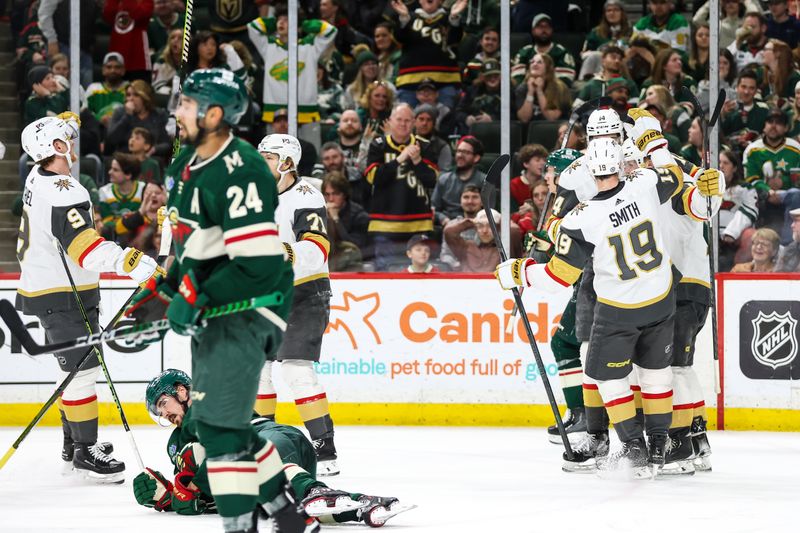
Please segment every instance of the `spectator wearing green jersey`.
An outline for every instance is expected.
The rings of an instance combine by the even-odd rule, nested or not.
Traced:
[[[763,192],[787,190],[800,187],[800,143],[793,139],[785,137],[788,130],[788,118],[786,113],[777,108],[773,108],[768,111],[762,137],[748,145],[744,152],[743,159],[745,171],[745,181],[758,190]]]
[[[629,94],[633,96],[631,104],[635,104],[638,100],[639,89],[636,84],[631,78],[624,60],[625,56],[623,49],[615,45],[607,45],[602,52],[602,67],[601,71],[585,84],[581,89],[576,99],[573,104],[573,109],[575,109],[585,102],[598,98],[608,93],[608,85],[611,80],[617,78],[623,78]]]
[[[634,26],[633,37],[643,36],[652,41],[659,41],[668,47],[686,54],[689,46],[689,24],[683,16],[673,11],[674,5],[672,0],[648,0],[648,7],[650,14],[641,18]]]
[[[154,151],[155,138],[149,130],[141,127],[136,127],[132,131],[128,141],[128,147],[129,153],[135,157],[140,163],[140,171],[138,178],[147,183],[161,183],[161,171],[160,166],[157,160],[151,157]]]
[[[31,68],[28,74],[28,79],[33,91],[24,104],[24,119],[26,124],[47,116],[54,116],[67,110],[69,96],[54,78],[49,67],[42,65]]]
[[[765,103],[755,100],[758,76],[751,70],[746,70],[739,74],[736,87],[736,98],[727,100],[723,106],[720,118],[722,133],[728,137],[732,147],[741,150],[757,138],[764,128],[769,109]]]
[[[661,85],[667,87],[674,94],[680,94],[681,87],[685,87],[691,91],[696,93],[697,83],[695,79],[683,72],[683,62],[682,55],[677,51],[670,49],[663,49],[656,54],[652,72],[650,77],[642,83],[640,99],[644,99],[647,88],[653,85]],[[685,102],[690,99],[679,97],[675,99],[680,102]]]
[[[137,179],[141,167],[137,158],[130,154],[118,152],[113,154],[109,172],[109,183],[99,189],[98,206],[103,224],[103,235],[108,239],[127,242],[129,230],[123,223],[123,217],[129,213],[138,211],[142,203],[145,183]]]
[[[524,79],[530,63],[536,55],[547,54],[553,60],[556,77],[570,88],[575,78],[575,60],[565,47],[553,41],[553,29],[551,17],[545,13],[540,13],[533,18],[531,29],[533,44],[528,45],[519,50],[512,63],[511,74],[513,84],[520,84]]]
[[[581,53],[582,65],[578,80],[584,80],[598,73],[601,67],[601,50],[609,44],[621,48],[626,47],[632,33],[632,29],[622,0],[607,0],[604,5],[602,17],[598,25],[591,29],[585,40]]]
[[[107,126],[115,109],[124,105],[125,101],[125,94],[128,84],[124,79],[126,71],[123,56],[117,52],[108,52],[103,59],[102,71],[103,81],[90,84],[86,90],[86,106],[104,126]]]

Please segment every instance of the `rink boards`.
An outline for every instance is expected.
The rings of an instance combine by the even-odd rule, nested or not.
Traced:
[[[331,315],[318,370],[330,400],[333,418],[339,424],[478,425],[507,426],[549,425],[553,417],[521,322],[511,318],[512,298],[488,275],[338,274],[332,281]],[[800,365],[798,361],[800,338],[800,275],[772,276],[720,276],[718,294],[720,327],[721,393],[716,395],[710,326],[703,329],[697,343],[696,368],[704,387],[711,423],[723,428],[800,431]],[[3,324],[0,330],[0,425],[26,425],[50,395],[60,374],[51,355],[32,357],[24,355]],[[142,404],[146,382],[165,367],[190,368],[188,339],[169,333],[163,343],[138,350],[122,344],[105,346],[106,361],[131,424],[151,422]],[[557,368],[548,345],[571,291],[556,296],[526,289],[523,299],[551,383],[561,401]],[[109,320],[134,289],[129,280],[103,279],[101,324]],[[290,424],[300,421],[276,369],[275,376],[280,402],[277,417]],[[102,423],[118,423],[118,418],[106,386],[98,386]],[[0,281],[0,297],[13,300],[17,278],[6,274]],[[24,317],[36,340],[43,342],[43,333],[35,317]],[[43,423],[58,424],[55,410],[46,416]]]

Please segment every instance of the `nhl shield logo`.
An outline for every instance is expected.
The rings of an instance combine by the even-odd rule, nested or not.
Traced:
[[[796,358],[798,352],[797,335],[797,327],[798,321],[788,312],[780,314],[776,310],[766,315],[763,311],[759,311],[757,317],[752,320],[753,334],[751,342],[752,353],[758,362],[773,369],[788,365]]]

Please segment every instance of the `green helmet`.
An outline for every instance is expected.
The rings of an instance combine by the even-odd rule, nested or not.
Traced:
[[[237,124],[249,106],[249,100],[244,82],[229,70],[218,68],[212,69],[199,69],[192,72],[185,81],[182,88],[182,94],[197,101],[198,105],[198,118],[203,118],[208,108],[212,106],[221,106],[224,112],[224,121],[231,125]]]
[[[574,149],[566,148],[564,149],[559,149],[552,152],[548,157],[546,161],[546,166],[554,168],[557,175],[564,171],[569,165],[583,155],[580,151]]]
[[[156,417],[160,416],[157,409],[157,404],[160,397],[164,394],[168,394],[172,396],[177,396],[176,385],[181,384],[189,388],[192,382],[190,377],[184,371],[176,369],[166,369],[150,381],[146,389],[145,397],[147,410]]]

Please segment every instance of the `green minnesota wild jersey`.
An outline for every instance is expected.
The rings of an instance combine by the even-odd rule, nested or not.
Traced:
[[[769,191],[770,187],[765,176],[770,174],[769,170],[770,166],[772,176],[780,178],[783,184],[781,188],[783,190],[800,187],[800,143],[794,139],[788,138],[780,145],[776,147],[767,146],[762,138],[748,145],[743,156],[743,163],[745,170],[745,181],[752,187],[764,192]]]
[[[165,182],[168,192],[167,211],[172,228],[176,259],[169,275],[170,280],[179,280],[182,275],[191,270],[197,277],[201,292],[209,298],[209,305],[214,306],[269,294],[277,290],[285,295],[284,305],[271,309],[285,320],[290,305],[293,282],[292,266],[285,258],[284,248],[279,238],[274,212],[278,204],[276,182],[261,156],[253,146],[231,134],[217,153],[205,160],[199,161],[194,147],[185,146],[165,172]]]
[[[557,43],[551,43],[550,48],[546,51],[541,52],[548,54],[552,59],[554,63],[555,73],[556,77],[566,84],[570,88],[572,85],[576,76],[575,65],[576,65],[574,57],[569,53],[565,47]],[[512,62],[511,71],[512,80],[518,84],[523,80],[528,69],[529,63],[538,52],[534,44],[530,44],[523,47],[517,54]]]
[[[98,191],[98,208],[104,224],[108,226],[114,226],[117,231],[124,233],[128,230],[121,227],[120,220],[125,214],[139,210],[143,199],[143,194],[146,184],[144,181],[134,180],[131,192],[126,195],[120,192],[119,187],[115,184],[109,183],[101,187]]]
[[[685,18],[678,13],[674,13],[668,17],[663,25],[659,25],[656,21],[653,15],[648,15],[641,18],[634,26],[631,41],[638,36],[643,36],[652,41],[659,41],[676,50],[686,53],[688,50],[690,31],[689,24]]]

